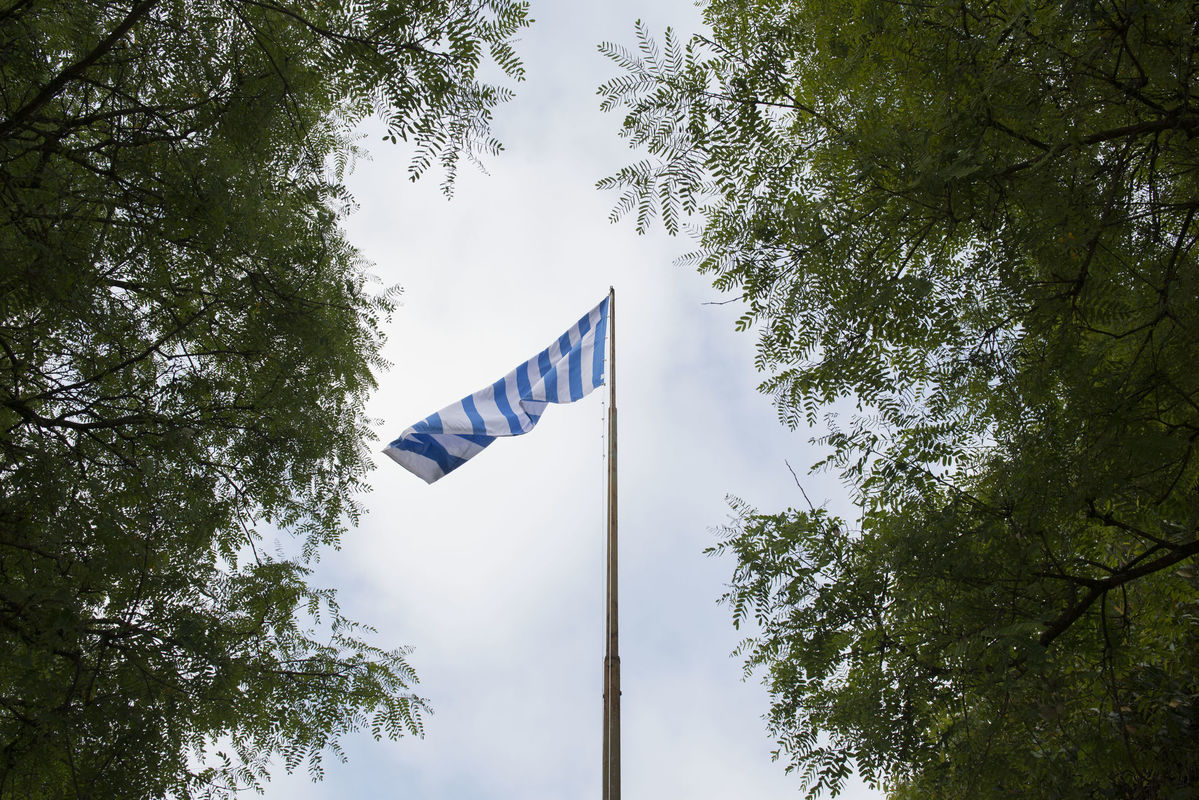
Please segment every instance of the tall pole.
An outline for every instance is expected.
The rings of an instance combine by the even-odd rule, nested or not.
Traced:
[[[606,602],[606,643],[604,663],[603,764],[602,800],[620,800],[620,662],[618,650],[617,511],[617,421],[615,353],[615,289],[610,287],[609,304],[609,341],[608,382],[610,391],[608,435],[607,557]]]

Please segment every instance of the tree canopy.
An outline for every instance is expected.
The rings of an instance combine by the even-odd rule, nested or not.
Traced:
[[[639,47],[601,46],[624,72],[600,88],[606,109],[625,109],[623,134],[649,155],[599,184],[622,192],[614,216],[634,214],[642,231],[658,218],[670,232],[694,221],[699,249],[684,259],[746,304],[739,327],[759,329],[757,364],[787,426],[827,422],[821,466],[840,470],[860,507],[860,519],[846,521],[812,506],[765,513],[743,503],[717,549],[738,559],[727,601],[737,622],[758,626],[742,648],[748,671],[761,670],[772,696],[768,720],[782,758],[812,792],[840,788],[853,768],[897,797],[1191,797],[1199,775],[1199,458],[1199,272],[1195,253],[1199,184],[1198,26],[1192,2],[1127,0],[898,2],[891,0],[711,0],[705,10],[711,34],[682,41],[670,30],[661,44],[641,29]],[[857,403],[856,414],[824,417],[836,401]]]
[[[508,0],[164,0],[44,2],[17,0],[0,9],[0,641],[0,798],[231,796],[264,780],[274,762],[320,774],[322,757],[349,731],[367,729],[377,737],[420,733],[422,705],[403,651],[370,644],[369,630],[343,616],[332,592],[310,585],[311,562],[357,519],[371,436],[364,411],[395,291],[372,289],[365,264],[338,225],[353,203],[341,180],[359,152],[353,126],[369,115],[383,115],[391,138],[411,142],[413,178],[440,163],[451,182],[457,160],[497,151],[488,120],[510,90],[478,79],[487,58],[501,81],[523,76],[510,41],[527,22],[525,4]],[[263,542],[277,536],[290,543],[277,552]]]

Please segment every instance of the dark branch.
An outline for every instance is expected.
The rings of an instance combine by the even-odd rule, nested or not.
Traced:
[[[0,123],[0,137],[5,136],[21,124],[31,115],[55,97],[67,83],[78,77],[88,68],[105,55],[128,33],[131,28],[157,4],[158,0],[143,0],[133,7],[123,21],[88,54],[61,72],[45,86],[31,101],[14,113],[10,119]]]
[[[1047,647],[1062,634],[1087,611],[1092,604],[1107,592],[1137,579],[1169,567],[1199,553],[1199,539],[1188,544],[1174,547],[1170,553],[1134,568],[1116,571],[1111,577],[1090,582],[1091,587],[1083,598],[1050,623],[1039,639],[1040,645]]]

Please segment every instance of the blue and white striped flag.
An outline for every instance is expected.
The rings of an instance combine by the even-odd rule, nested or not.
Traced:
[[[537,422],[548,404],[574,402],[605,382],[605,347],[609,316],[609,298],[605,298],[552,344],[494,383],[431,415],[406,430],[383,451],[395,461],[430,484],[460,466],[500,436],[514,436],[529,432]]]

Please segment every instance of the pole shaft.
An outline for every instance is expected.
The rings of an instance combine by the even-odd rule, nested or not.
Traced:
[[[607,560],[606,585],[606,640],[604,664],[603,764],[603,800],[620,800],[620,663],[618,645],[617,503],[617,421],[615,353],[615,292],[612,288],[609,297],[609,365],[608,380],[610,393],[608,431]]]

